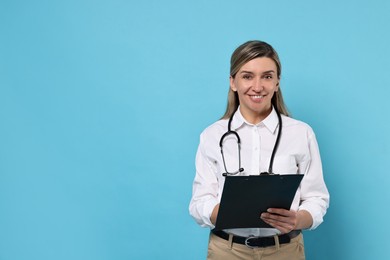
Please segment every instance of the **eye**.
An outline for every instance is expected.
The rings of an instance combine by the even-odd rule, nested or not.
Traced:
[[[267,74],[262,77],[265,79],[273,79],[273,76],[271,74]]]
[[[248,80],[252,79],[252,75],[248,74],[245,74],[241,77],[244,79]]]

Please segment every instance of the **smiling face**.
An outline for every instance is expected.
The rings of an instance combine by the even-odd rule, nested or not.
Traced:
[[[277,73],[277,68],[275,63],[272,59],[265,57],[251,59],[241,67],[234,77],[230,77],[230,86],[233,91],[237,92],[240,105],[240,112],[248,122],[255,124],[261,121],[271,113],[272,109],[272,105],[271,100],[275,92],[279,91],[279,79]]]

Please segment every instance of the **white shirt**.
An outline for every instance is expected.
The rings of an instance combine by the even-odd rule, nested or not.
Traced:
[[[314,229],[321,224],[329,204],[329,194],[323,179],[322,166],[317,142],[312,128],[305,123],[282,115],[283,128],[279,145],[274,159],[273,172],[277,174],[305,174],[297,191],[291,207],[292,211],[305,210],[309,212],[313,219],[313,226],[309,229]],[[190,213],[197,223],[204,227],[215,228],[209,219],[214,208],[220,201],[225,178],[221,175],[225,172],[219,144],[221,137],[228,129],[228,118],[216,122],[204,130],[200,136],[200,142],[196,157],[196,173],[193,185],[193,193],[189,208]],[[241,141],[241,166],[245,170],[238,175],[254,175],[268,171],[270,159],[277,135],[278,119],[275,109],[261,122],[255,125],[247,122],[238,109],[233,118],[230,128],[239,134]],[[224,141],[223,146],[226,165],[228,172],[238,171],[238,156],[237,139],[230,134]],[[277,229],[269,228],[248,228],[244,229],[231,229],[224,231],[241,236],[270,236],[280,233]]]

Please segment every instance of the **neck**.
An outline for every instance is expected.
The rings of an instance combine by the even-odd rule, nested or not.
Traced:
[[[257,124],[264,120],[272,111],[272,105],[270,108],[260,113],[257,113],[245,111],[240,107],[240,111],[245,120],[250,123],[255,125],[256,124]]]

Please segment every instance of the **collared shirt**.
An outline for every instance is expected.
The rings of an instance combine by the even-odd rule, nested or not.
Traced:
[[[279,145],[273,162],[273,172],[279,174],[305,174],[303,178],[292,203],[291,210],[307,210],[313,218],[313,224],[310,229],[314,229],[321,224],[329,204],[329,194],[323,178],[322,167],[318,145],[312,128],[307,124],[289,117],[282,115],[283,128]],[[228,120],[223,118],[208,127],[200,134],[200,142],[196,157],[196,173],[193,185],[193,193],[189,208],[190,213],[197,223],[204,227],[215,228],[209,219],[216,204],[220,203],[225,178],[221,175],[226,172],[223,162],[219,143],[223,134],[227,132]],[[254,175],[268,171],[269,163],[278,132],[278,119],[275,109],[261,122],[255,125],[246,121],[238,109],[233,117],[231,128],[239,134],[241,141],[241,166],[245,170],[238,175]],[[237,139],[230,134],[223,142],[223,148],[227,172],[236,172],[239,167]],[[268,236],[280,233],[277,229],[269,228],[247,228],[243,229],[231,229],[224,231],[241,236]]]

